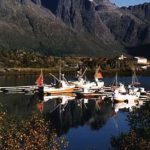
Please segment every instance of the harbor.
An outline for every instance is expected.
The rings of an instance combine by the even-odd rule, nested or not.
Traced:
[[[79,83],[83,83],[81,88],[77,87],[70,93],[62,91],[62,87],[59,87],[56,80],[59,80],[60,73],[54,77],[52,75],[48,74],[39,73],[39,75],[35,75],[17,76],[4,77],[0,76],[0,84],[5,86],[0,86],[0,97],[1,103],[7,111],[7,115],[15,117],[17,122],[26,118],[33,118],[32,123],[36,120],[36,123],[41,123],[35,126],[43,126],[43,129],[46,128],[51,131],[54,135],[50,136],[51,141],[56,134],[58,139],[64,139],[64,143],[56,143],[61,146],[63,150],[68,149],[85,149],[92,146],[94,143],[98,143],[97,147],[103,147],[103,149],[108,149],[111,147],[111,143],[106,143],[107,139],[112,136],[116,136],[120,134],[120,132],[127,132],[129,128],[128,123],[125,118],[128,112],[132,113],[141,108],[149,104],[149,85],[150,77],[145,77],[137,76],[141,84],[135,87],[144,87],[145,89],[140,89],[142,98],[140,96],[138,100],[129,100],[131,101],[124,100],[121,102],[117,102],[113,100],[114,95],[115,87],[114,83],[118,85],[117,88],[124,92],[130,88],[128,85],[131,84],[132,76],[126,77],[115,76],[110,78],[110,77],[101,77],[99,87],[101,88],[97,87],[98,84],[93,80],[95,75],[94,73],[93,78],[83,77],[83,79],[87,81],[85,83],[82,79]],[[73,82],[77,85],[77,81],[74,76],[70,76],[61,75],[61,80],[66,81],[72,86]],[[82,142],[81,146],[76,146],[75,142],[79,144],[79,140],[73,138],[76,133]],[[38,131],[39,130],[35,128],[34,130],[39,136],[42,128]],[[59,93],[54,93],[54,87],[59,89]],[[89,142],[89,146],[85,141],[85,138],[90,141],[95,140],[93,142]],[[25,133],[23,134],[24,140],[29,136]],[[83,136],[79,136],[84,130],[86,131]],[[33,130],[32,127],[24,127],[29,128],[29,132]],[[99,145],[99,140],[104,142]],[[39,114],[37,118],[35,118],[35,114]],[[47,126],[48,121],[52,124]],[[49,86],[49,92],[46,91]],[[16,132],[20,132],[19,128]],[[26,122],[31,122],[27,119]],[[44,86],[46,87],[44,93]],[[89,136],[88,134],[93,135],[94,136]],[[31,146],[33,144],[27,143]],[[146,90],[146,96],[144,93]],[[43,134],[42,137],[46,137]],[[43,122],[43,117],[45,121]],[[102,132],[104,134],[102,137]],[[117,78],[118,84],[116,81]],[[51,94],[50,90],[52,90]],[[48,134],[46,130],[45,132]]]
[[[118,81],[118,74],[117,72],[115,77],[113,82],[112,80],[112,84],[108,83],[106,87],[104,80],[103,82],[103,77],[101,68],[99,67],[98,67],[95,72],[93,76],[95,81],[90,82],[92,81],[86,79],[86,74],[87,68],[83,69],[81,68],[77,71],[76,80],[68,81],[65,76],[61,71],[60,67],[59,73],[59,77],[57,77],[51,73],[49,73],[49,77],[53,78],[53,83],[49,84],[44,83],[44,78],[42,69],[41,72],[37,79],[35,79],[34,85],[16,86],[6,86],[0,87],[0,92],[5,93],[21,93],[34,95],[36,93],[42,94],[43,96],[48,95],[53,96],[54,93],[56,96],[61,94],[61,95],[69,93],[73,93],[74,94],[76,98],[95,98],[99,97],[104,100],[105,98],[107,99],[108,98],[113,101],[126,101],[142,99],[140,100],[146,100],[150,99],[150,92],[148,89],[146,92],[145,87],[140,87],[140,83],[134,71],[133,74],[131,78],[131,83],[129,84],[124,84],[120,82],[122,81]]]
[[[15,116],[17,123],[20,119],[30,123],[30,120],[33,123],[36,119],[36,125],[34,129],[38,135],[43,132],[41,127],[38,132],[38,125],[43,126],[43,129],[46,128],[54,134],[50,139],[52,140],[54,135],[56,135],[58,136],[58,139],[64,139],[63,144],[59,143],[57,144],[61,144],[63,150],[68,149],[85,149],[94,145],[94,143],[98,143],[97,146],[98,148],[103,147],[103,149],[108,149],[111,147],[111,143],[106,142],[109,137],[114,136],[118,136],[121,132],[126,133],[129,129],[128,122],[126,119],[128,113],[132,114],[137,110],[142,108],[150,103],[148,99],[140,99],[137,101],[113,102],[111,98],[102,99],[104,91],[101,93],[95,92],[99,94],[81,97],[76,96],[79,91],[68,93],[50,94],[46,94],[38,95],[41,94],[36,91],[33,93],[24,92],[18,93],[18,91],[12,93],[10,92],[0,92],[1,104],[4,105],[7,110],[7,114],[11,116]],[[9,85],[11,81],[15,81],[12,84],[32,85],[37,81],[35,80],[40,76],[36,75],[32,76],[32,80],[30,80],[31,76],[26,76],[18,78],[16,76],[5,79],[1,77],[0,78],[1,85],[5,84]],[[140,86],[144,87],[148,91],[150,78],[148,77],[138,77],[141,84]],[[120,82],[129,84],[131,80],[131,77],[117,77]],[[106,85],[109,85],[114,78],[103,77],[103,80]],[[48,75],[43,77],[47,84],[51,77]],[[111,91],[110,86],[106,86],[104,90],[108,92],[107,95]],[[32,126],[25,126],[30,130],[27,132],[32,132]],[[27,133],[23,133],[24,140],[28,137]],[[35,118],[35,114],[42,114],[39,116]],[[32,120],[24,119],[32,117],[34,118]],[[52,125],[46,126],[49,121]],[[80,140],[74,138],[75,134]],[[46,123],[42,123],[43,117]],[[18,129],[17,134],[18,136],[19,134],[20,129]],[[86,140],[90,140],[89,144],[87,144]],[[76,146],[76,143],[80,144],[80,146]],[[74,77],[72,75],[72,80],[70,79],[72,82]],[[44,133],[41,137],[45,137]],[[22,88],[29,88],[26,86]],[[85,131],[84,135],[81,133]],[[101,143],[98,141],[104,141]],[[44,131],[48,134],[46,130]],[[21,80],[21,83],[18,82]],[[82,141],[82,144],[79,142]],[[27,143],[32,145],[33,144]]]
[[[0,0],[0,150],[136,150],[150,150],[150,51],[150,0],[129,1],[113,0]]]

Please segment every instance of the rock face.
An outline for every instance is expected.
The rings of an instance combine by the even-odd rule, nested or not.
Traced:
[[[38,5],[41,5],[41,0],[30,0],[33,2]]]
[[[150,3],[135,6],[126,8],[119,8],[113,4],[108,0],[12,0],[0,0],[0,47],[5,48],[11,49],[22,48],[32,49],[43,50],[49,54],[64,55],[68,55],[72,54],[79,55],[107,55],[119,53],[127,47],[136,47],[142,45],[146,45],[150,44]]]
[[[143,4],[138,5],[134,6],[131,6],[127,8],[125,7],[121,8],[123,9],[130,12],[131,13],[143,21],[147,22],[145,23],[150,23],[150,3],[145,3]]]
[[[110,44],[105,44],[103,40],[90,35],[90,33],[86,32],[83,34],[78,31],[70,27],[57,17],[48,9],[43,6],[43,1],[23,0],[0,0],[0,48],[15,49],[23,48],[28,49],[33,49],[43,51],[49,54],[58,55],[98,55],[96,54],[103,55],[108,55],[108,49],[112,55],[117,53],[116,49],[119,50],[121,46],[115,41],[111,40]],[[108,29],[105,26],[103,27]],[[112,35],[109,32],[107,33]],[[113,49],[111,50],[111,46]]]
[[[52,8],[53,13],[64,21],[64,23],[81,32],[86,32],[91,33],[98,38],[102,38],[105,43],[106,39],[107,41],[111,42],[111,39],[114,43],[114,37],[125,46],[134,46],[140,44],[144,44],[150,41],[149,36],[150,32],[149,31],[149,24],[148,24],[141,19],[141,18],[145,18],[146,20],[150,20],[149,18],[150,4],[144,4],[141,6],[134,6],[134,11],[131,7],[124,9],[120,9],[118,8],[108,0],[57,0],[57,6]],[[55,0],[51,0],[50,6],[54,1]],[[138,14],[138,11],[142,12]],[[132,11],[127,11],[131,9]],[[137,12],[138,15],[136,15]],[[140,16],[142,17],[137,17]]]
[[[93,36],[100,40],[104,43],[108,45],[115,43],[118,45],[118,43],[120,43],[125,47],[136,47],[140,45],[145,45],[150,44],[150,3],[146,3],[142,5],[132,6],[131,6],[127,8],[119,8],[117,7],[108,0],[49,0],[51,1],[46,0],[42,0],[42,2],[43,6],[48,8],[68,26],[73,28],[81,33],[89,33]]]
[[[133,22],[130,23],[129,32],[131,34],[129,34],[131,38],[131,42],[135,44],[131,44],[128,46],[136,46],[141,45],[150,44],[150,3],[144,3],[144,4],[133,6],[129,6],[131,7],[125,8],[126,7],[121,8],[121,11],[125,12],[124,11],[129,13],[136,17],[136,21],[135,19],[130,20]]]
[[[43,6],[48,8],[67,25],[82,33],[89,33],[93,34],[98,38],[100,38],[105,41],[106,39],[110,39],[106,41],[112,40],[114,43],[113,35],[111,34],[109,29],[103,23],[96,9],[99,9],[99,3],[110,5],[112,4],[108,1],[110,0],[73,0],[51,0],[48,2],[47,2],[48,0],[42,0],[42,2]],[[105,35],[105,36],[102,35],[106,34]]]

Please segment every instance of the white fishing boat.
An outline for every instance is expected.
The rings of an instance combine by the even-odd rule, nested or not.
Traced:
[[[88,88],[90,88],[96,85],[95,84],[94,82],[87,81],[84,77],[85,74],[87,70],[87,69],[86,67],[82,73],[82,69],[81,68],[78,72],[77,70],[77,79],[79,80],[75,81],[69,81],[69,83],[74,84],[77,89]]]
[[[92,82],[88,81],[82,77],[84,76],[86,71],[87,71],[87,69],[86,67],[84,71],[82,74],[79,70],[78,72],[78,76],[77,76],[78,78],[78,80],[76,81],[69,82],[73,84],[74,84],[76,88],[85,89],[83,88],[87,89],[96,90],[102,88],[104,86],[104,82],[102,80],[103,77],[102,74],[100,67],[99,66],[96,70],[94,77],[95,77],[95,82]]]
[[[71,84],[68,83],[66,79],[65,80],[63,73],[62,75],[60,71],[60,75],[59,79],[52,74],[50,73],[51,76],[57,80],[57,84],[50,85],[44,84],[43,83],[44,79],[43,81],[43,74],[41,70],[41,73],[37,79],[35,83],[36,83],[36,86],[40,89],[42,86],[43,93],[46,94],[53,94],[66,93],[70,93],[74,91],[75,87],[75,85]]]
[[[75,85],[71,85],[66,82],[62,80],[60,80],[59,83],[58,87],[57,85],[50,86],[46,85],[44,85],[43,90],[44,94],[53,94],[66,93],[70,93],[74,91],[75,87]]]
[[[116,87],[116,90],[120,93],[126,93],[127,91],[124,84],[121,83],[120,82],[118,87]]]
[[[149,98],[148,95],[148,91],[145,90],[145,88],[140,86],[141,83],[139,81],[136,75],[135,71],[133,71],[131,84],[129,85],[128,86],[128,90],[132,92],[133,93],[140,93],[140,99],[145,99]]]
[[[96,86],[96,83],[95,82],[91,82],[86,80],[82,78],[78,79],[78,81],[74,81],[69,83],[74,84],[77,89],[79,89],[86,88],[91,89],[91,88]]]
[[[118,82],[118,74],[116,71],[116,74],[115,79],[113,83],[112,88],[113,91],[117,90],[119,93],[126,93],[127,91],[124,84],[120,82]]]

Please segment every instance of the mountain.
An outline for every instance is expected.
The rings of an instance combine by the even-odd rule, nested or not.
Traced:
[[[150,44],[150,30],[149,17],[150,5],[149,3],[138,6],[136,6],[125,8],[120,8],[113,4],[108,0],[12,0],[0,0],[0,47],[10,49],[17,49],[21,48],[28,49],[38,50],[45,53],[55,55],[88,55],[95,56],[99,55],[108,56],[116,55],[125,51],[123,50],[127,49],[130,54],[131,47],[137,47]]]
[[[143,3],[145,4],[134,5],[136,6],[122,7],[122,9],[123,9],[127,11],[128,11],[134,15],[138,18],[146,23],[150,24],[150,3]]]
[[[96,54],[103,55],[108,55],[108,51],[112,47],[120,47],[120,44],[114,44],[106,45],[103,41],[91,36],[87,33],[88,34],[83,34],[71,28],[64,23],[49,10],[42,6],[41,7],[42,1],[20,0],[0,0],[0,47],[4,49],[17,49],[21,48],[28,49],[38,50],[45,53],[53,55],[98,55]],[[111,54],[116,53],[115,49],[110,51]]]
[[[53,13],[64,21],[64,23],[68,25],[81,32],[87,32],[92,34],[98,38],[102,39],[103,41],[107,41],[108,43],[112,41],[114,42],[115,39],[125,46],[135,46],[139,44],[147,43],[150,39],[145,33],[149,34],[150,36],[149,27],[149,23],[145,22],[135,15],[129,11],[121,8],[121,9],[117,7],[108,0],[57,0],[57,5],[53,6],[53,10],[49,7]],[[55,1],[51,0],[50,6]],[[146,7],[143,9],[146,11]],[[138,10],[138,5],[137,7],[135,6]],[[149,7],[148,10],[150,10]]]
[[[127,49],[129,54],[143,56],[149,57],[150,59],[149,47],[150,49],[150,3],[145,3],[143,4],[132,6],[120,8],[122,9],[126,11],[127,11],[135,16],[143,22],[143,26],[139,28],[139,29],[143,28],[142,32],[139,31],[137,36],[138,36],[140,40],[139,39],[139,43],[138,43],[132,47],[128,47]],[[140,33],[142,34],[139,34]]]

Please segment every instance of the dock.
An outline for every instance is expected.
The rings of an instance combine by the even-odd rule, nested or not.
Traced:
[[[24,93],[33,92],[33,93],[37,91],[38,87],[35,85],[30,85],[28,86],[14,86],[4,87],[0,87],[0,92],[3,93],[1,92],[6,93],[16,93],[14,92],[19,93]]]

